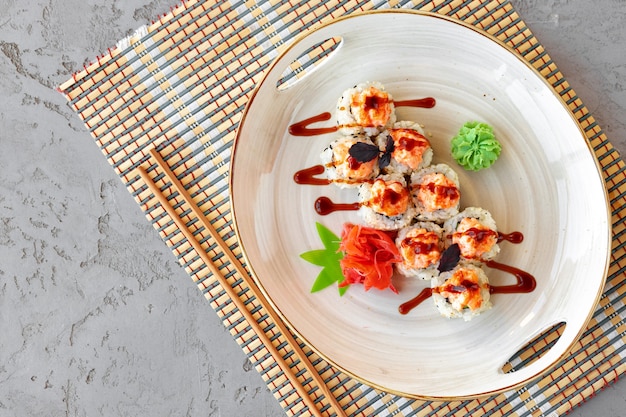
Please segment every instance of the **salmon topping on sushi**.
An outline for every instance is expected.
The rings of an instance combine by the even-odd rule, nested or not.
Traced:
[[[466,268],[460,268],[455,271],[453,275],[444,282],[444,284],[432,290],[438,293],[448,300],[449,303],[457,305],[463,308],[468,308],[471,310],[479,310],[483,302],[483,298],[481,294],[481,286],[478,275],[474,270]]]
[[[439,262],[441,255],[441,245],[439,235],[434,232],[422,228],[409,230],[405,237],[400,243],[399,248],[405,265],[411,268],[417,268],[421,269],[426,268]]]
[[[333,158],[331,163],[334,167],[338,178],[348,179],[357,181],[364,180],[371,178],[376,174],[375,170],[377,165],[377,157],[367,162],[360,162],[349,154],[349,150],[354,144],[359,142],[356,140],[345,140],[343,141],[337,141],[334,145],[332,149]]]
[[[369,200],[365,204],[376,212],[391,217],[399,216],[405,213],[409,207],[410,197],[408,189],[402,184],[396,181],[387,182],[378,177],[371,186],[371,195]]]
[[[498,236],[497,232],[484,225],[477,219],[469,217],[464,217],[459,223],[456,230],[452,236],[452,242],[458,244],[463,257],[470,259],[480,259],[484,254],[488,252],[497,244]]]
[[[460,198],[460,193],[455,183],[443,174],[434,172],[424,176],[421,183],[414,186],[418,188],[417,193],[417,198],[427,211],[434,211],[442,209],[447,209],[457,205]]]
[[[386,125],[390,118],[393,111],[393,102],[390,98],[388,93],[373,86],[370,86],[362,91],[352,96],[350,104],[351,111],[356,121],[360,126],[375,127],[381,127]]]
[[[422,161],[424,152],[430,148],[430,141],[420,133],[412,129],[398,128],[389,131],[394,143],[394,149],[391,156],[398,162],[408,166],[410,169],[414,170],[418,168]]]

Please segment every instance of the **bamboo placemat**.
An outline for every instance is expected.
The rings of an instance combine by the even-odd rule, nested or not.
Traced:
[[[563,98],[581,124],[603,170],[612,207],[613,241],[611,262],[605,291],[584,335],[565,359],[543,378],[520,389],[481,399],[453,402],[434,402],[410,399],[375,390],[339,372],[301,343],[302,349],[347,415],[408,416],[492,415],[497,416],[553,416],[563,414],[618,378],[626,369],[624,359],[626,306],[625,299],[626,238],[624,220],[626,213],[626,172],[623,160],[543,48],[508,1],[410,1],[402,0],[379,2],[352,0],[329,0],[318,4],[304,0],[210,1],[189,0],[183,2],[106,53],[59,87],[131,194],[250,359],[289,416],[306,416],[312,413],[284,373],[196,251],[137,172],[142,167],[225,278],[289,366],[323,415],[333,415],[333,408],[275,323],[242,277],[185,200],[151,158],[150,153],[155,147],[227,246],[238,259],[242,259],[232,224],[228,191],[230,152],[235,132],[247,99],[278,51],[306,28],[348,13],[376,8],[409,8],[439,13],[470,23],[505,42],[532,64]],[[550,337],[534,344],[512,366],[536,357],[550,341]]]

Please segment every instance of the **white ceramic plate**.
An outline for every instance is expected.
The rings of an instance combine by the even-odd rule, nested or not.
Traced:
[[[578,124],[558,96],[538,73],[496,40],[463,24],[430,14],[385,11],[355,15],[335,21],[303,36],[279,56],[256,90],[244,114],[235,143],[231,172],[231,195],[236,228],[247,261],[260,288],[289,326],[319,354],[347,373],[371,385],[406,396],[437,399],[455,399],[484,395],[510,389],[535,378],[564,356],[582,332],[602,292],[608,264],[610,232],[608,202],[599,169]],[[474,205],[490,210],[502,232],[521,231],[526,238],[521,245],[502,243],[498,261],[529,271],[537,278],[537,289],[529,294],[494,294],[493,308],[470,322],[444,319],[428,301],[403,317],[397,306],[415,296],[426,283],[405,281],[395,282],[400,294],[352,286],[342,298],[334,287],[311,295],[310,290],[320,268],[303,261],[298,254],[322,247],[314,224],[318,220],[339,235],[344,221],[358,222],[355,212],[339,212],[319,217],[314,210],[314,200],[323,194],[338,202],[354,202],[356,193],[331,186],[300,186],[292,179],[294,172],[320,163],[319,153],[337,134],[298,138],[287,133],[289,125],[323,112],[332,112],[343,89],[365,81],[380,80],[397,101],[432,96],[438,101],[434,109],[397,108],[398,118],[418,121],[425,126],[435,152],[434,161],[454,165],[460,177],[463,207]],[[489,169],[475,173],[462,170],[449,157],[449,141],[464,122],[476,119],[491,124],[504,148],[499,160]],[[333,37],[341,37],[341,44],[320,66],[286,89],[278,90],[275,85],[286,67],[311,46]],[[567,323],[561,338],[539,361],[516,372],[503,373],[501,369],[512,354],[538,334],[560,321]],[[510,283],[515,280],[503,272],[489,271],[492,284]]]

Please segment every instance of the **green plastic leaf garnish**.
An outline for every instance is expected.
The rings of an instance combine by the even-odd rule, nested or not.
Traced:
[[[501,153],[501,145],[495,137],[492,126],[485,123],[472,121],[465,123],[458,133],[451,141],[451,152],[454,159],[462,166],[466,169],[476,171],[489,167],[494,163]]]
[[[308,262],[318,266],[322,266],[323,268],[317,277],[311,289],[311,292],[316,292],[326,288],[332,285],[336,282],[341,284],[344,278],[340,265],[340,261],[343,257],[343,253],[339,250],[341,239],[327,228],[318,222],[316,222],[317,231],[324,248],[305,252],[300,255],[301,258]],[[346,292],[348,286],[338,288],[339,294],[342,295]]]

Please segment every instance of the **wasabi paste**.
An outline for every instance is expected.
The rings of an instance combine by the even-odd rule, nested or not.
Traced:
[[[451,141],[451,152],[454,159],[467,170],[477,171],[491,166],[496,160],[500,154],[501,150],[501,145],[496,139],[491,126],[485,123],[472,121],[465,123],[458,133]]]

